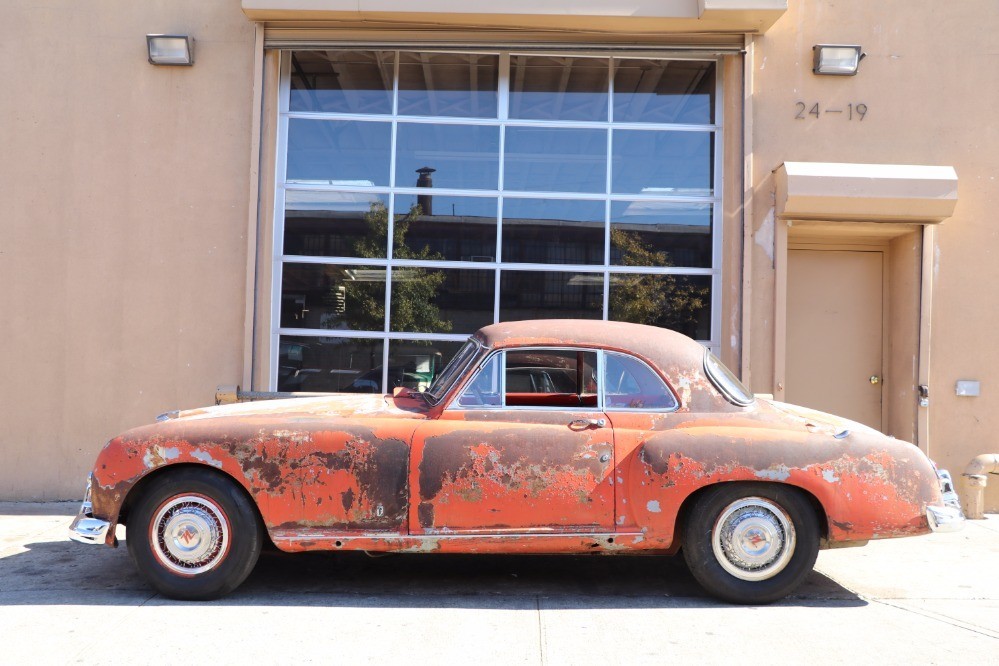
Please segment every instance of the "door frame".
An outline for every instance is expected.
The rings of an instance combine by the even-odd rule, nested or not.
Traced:
[[[873,222],[839,222],[797,221],[777,218],[775,222],[774,255],[774,354],[773,397],[777,400],[785,400],[787,337],[788,249],[879,250],[883,252],[883,376],[890,382],[904,378],[888,374],[889,358],[895,324],[891,318],[891,304],[903,289],[915,302],[915,317],[912,321],[916,327],[912,351],[917,361],[912,377],[915,382],[912,408],[911,433],[901,437],[914,442],[925,454],[930,455],[929,418],[929,401],[917,401],[919,387],[929,387],[931,328],[935,231],[932,225],[892,224]],[[900,269],[914,261],[916,270],[913,287],[898,286],[892,290],[890,279],[894,254],[898,252],[894,241],[910,233],[918,244],[912,256],[902,261]],[[891,413],[891,401],[887,400],[882,392],[882,424],[885,431],[902,417],[909,421],[904,412]],[[836,226],[835,233],[823,236]],[[905,312],[896,312],[902,318]]]
[[[891,343],[890,326],[891,319],[890,314],[891,307],[890,290],[890,247],[885,241],[876,241],[868,243],[845,243],[841,241],[823,241],[811,239],[802,241],[788,240],[785,258],[791,251],[800,250],[827,252],[839,251],[880,253],[882,260],[881,308],[882,312],[881,329],[881,366],[879,370],[882,387],[880,403],[881,409],[881,431],[885,430],[889,422],[888,404],[884,392],[886,369],[889,364],[889,359]],[[780,369],[781,378],[780,383],[782,400],[786,390],[785,383],[787,360],[787,299],[788,257],[785,261],[782,281],[784,302],[782,322],[782,327],[778,329]]]

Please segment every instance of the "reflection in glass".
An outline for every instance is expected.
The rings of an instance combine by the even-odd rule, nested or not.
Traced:
[[[712,124],[714,119],[715,63],[702,61],[631,59],[616,59],[614,82],[614,122],[678,123],[689,124]]]
[[[334,330],[384,331],[384,315],[386,268],[380,267],[284,263],[283,270],[280,322],[282,328],[304,328]]]
[[[499,148],[499,128],[494,126],[455,125],[404,123],[400,122],[398,126],[396,168],[396,187],[417,187],[419,176],[416,171],[425,167],[433,169],[432,178],[435,187],[442,188],[494,190],[498,188]]]
[[[400,56],[398,114],[403,115],[472,117],[481,118],[497,118],[497,106],[498,56],[493,54],[466,54],[411,52],[402,52]]]
[[[381,366],[383,355],[383,341],[362,339],[301,336],[281,336],[279,346],[277,391],[380,393],[381,389]]]
[[[388,185],[391,130],[391,124],[386,122],[367,122],[289,118],[288,123],[287,164],[287,180],[302,183],[354,186]]]
[[[633,193],[707,196],[712,193],[713,165],[713,135],[707,132],[660,131],[640,130],[615,130],[613,134],[612,191],[616,193]]]
[[[607,145],[607,134],[605,130],[531,127],[511,127],[506,128],[504,179],[504,190],[512,191],[602,193],[606,191]]]
[[[710,267],[712,259],[712,204],[696,204],[637,200],[633,201],[612,201],[611,206],[611,264],[628,266],[689,267]]]
[[[633,357],[621,353],[608,352],[606,356],[604,389],[605,395],[605,407],[610,408],[633,409],[654,409],[671,410],[677,407],[676,399],[660,377],[651,370],[649,366]]]
[[[372,236],[378,233],[383,220],[387,220],[388,196],[361,192],[342,192],[285,190],[285,214],[284,255],[365,257],[382,258],[386,256],[386,243],[372,243]],[[381,231],[381,238],[385,240],[385,231]]]
[[[430,252],[444,260],[494,262],[496,253],[496,225],[497,199],[492,197],[457,197],[442,195],[395,195],[395,206],[397,237],[400,224],[408,224],[406,232],[406,245],[413,249],[428,248]],[[402,257],[397,250],[395,256]]]
[[[392,293],[391,330],[406,332],[439,333],[472,333],[484,326],[493,323],[493,310],[495,270],[482,270],[394,267],[392,273]]]
[[[559,57],[553,56],[512,56],[510,66],[510,118],[554,120],[606,121],[608,109],[608,60],[599,58]]]
[[[504,270],[501,274],[500,299],[500,321],[510,321],[530,319],[602,319],[604,273],[521,271]]]
[[[547,349],[511,350],[506,352],[505,388],[507,405],[561,407],[597,407],[597,353],[593,351],[570,351]],[[555,400],[553,394],[567,394]],[[544,394],[532,398],[531,394]]]
[[[505,198],[503,213],[503,261],[523,263],[588,264],[602,264],[604,260],[604,229],[605,205],[603,201]]]
[[[495,354],[478,372],[473,379],[463,390],[456,403],[461,407],[468,408],[498,407],[502,406],[500,375],[500,368],[501,354]]]
[[[390,392],[395,388],[400,386],[422,392],[429,388],[447,364],[462,346],[461,342],[425,341],[393,340],[389,343],[388,387],[385,392]]]
[[[609,298],[609,319],[650,325],[674,330],[699,340],[710,340],[710,276],[632,274],[611,274]]]
[[[367,114],[390,114],[392,109],[392,91],[394,52],[372,51],[294,51],[290,53],[291,65],[289,111]]]

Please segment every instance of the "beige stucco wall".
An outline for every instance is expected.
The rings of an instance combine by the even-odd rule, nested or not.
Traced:
[[[753,389],[772,392],[774,363],[773,183],[771,171],[786,161],[953,165],[959,177],[959,200],[955,215],[937,230],[930,373],[930,453],[941,465],[959,473],[974,454],[999,451],[999,347],[993,343],[999,315],[993,284],[999,280],[995,211],[999,205],[999,184],[994,163],[999,144],[994,118],[999,96],[993,73],[999,63],[993,39],[999,28],[999,8],[993,0],[942,3],[931,0],[842,0],[833,4],[820,0],[797,0],[765,35],[754,38],[753,144],[754,184],[751,360]],[[856,77],[815,76],[811,73],[812,45],[823,43],[861,44],[867,54]],[[795,120],[797,102],[846,111],[848,103],[865,103],[869,111],[863,121],[848,121],[845,113]],[[982,380],[981,398],[956,398],[953,385],[958,378]],[[999,510],[999,483],[992,483],[986,501],[991,510]]]
[[[49,0],[5,0],[0,11],[0,364],[4,378],[0,385],[0,499],[79,498],[97,451],[106,439],[167,409],[210,403],[216,383],[239,382],[242,364],[254,30],[235,0]],[[197,38],[194,68],[160,68],[147,63],[145,33],[182,32]]]

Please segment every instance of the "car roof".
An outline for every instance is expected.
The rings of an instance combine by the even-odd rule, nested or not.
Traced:
[[[486,348],[498,348],[539,345],[575,346],[594,347],[630,352],[639,355],[652,362],[665,372],[673,368],[700,368],[703,363],[705,349],[701,344],[682,334],[670,330],[644,325],[622,322],[587,320],[556,319],[552,320],[528,320],[498,323],[481,329],[474,335]]]

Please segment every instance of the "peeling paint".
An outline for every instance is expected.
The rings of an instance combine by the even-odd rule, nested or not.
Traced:
[[[659,501],[655,500],[649,500],[646,505],[647,510],[651,513],[660,513],[661,509]]]
[[[790,472],[787,467],[780,465],[775,468],[756,471],[755,476],[761,479],[767,479],[773,481],[786,481],[790,476]]]
[[[220,461],[214,459],[209,452],[198,449],[194,449],[191,454],[192,457],[217,468],[221,469],[222,465]]]

